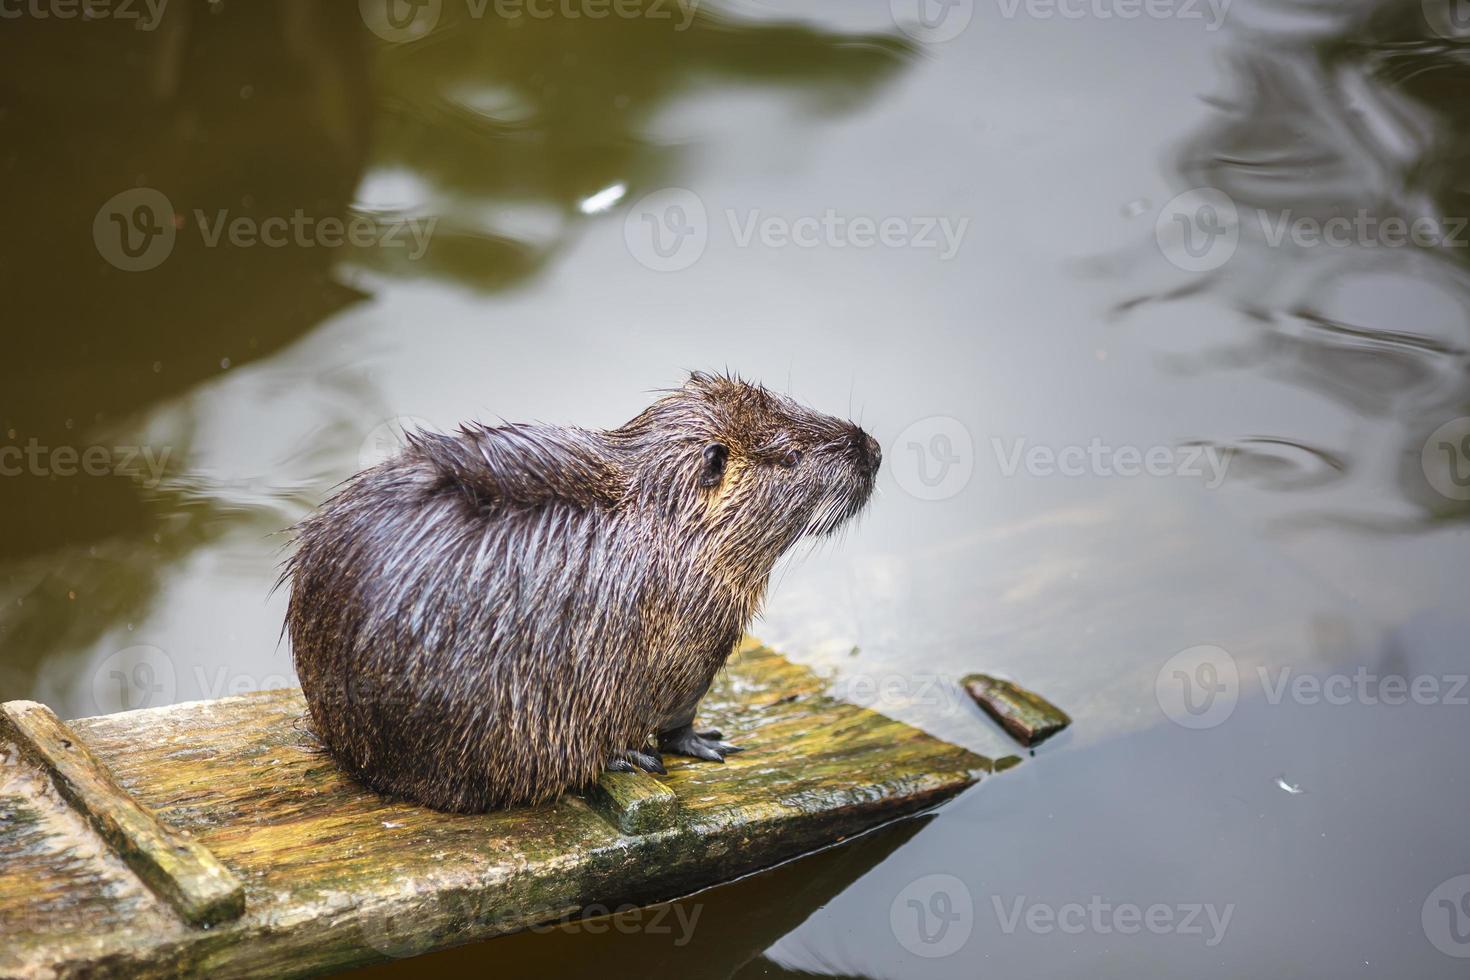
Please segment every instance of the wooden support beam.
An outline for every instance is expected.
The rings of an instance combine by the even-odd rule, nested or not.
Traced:
[[[87,818],[110,847],[135,871],[141,880],[192,925],[211,925],[237,918],[244,912],[244,891],[240,882],[203,846],[188,836],[170,830],[134,801],[76,733],[61,722],[49,708],[36,702],[20,701],[0,705],[0,733],[15,740],[21,749],[45,770],[62,796]]]

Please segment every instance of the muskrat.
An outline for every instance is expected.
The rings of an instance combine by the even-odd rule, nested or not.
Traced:
[[[546,800],[595,780],[603,769],[664,771],[660,751],[719,762],[736,749],[719,732],[694,730],[696,707],[755,614],[777,559],[802,537],[828,535],[861,510],[871,493],[882,452],[858,425],[822,414],[738,377],[697,373],[620,428],[603,431],[539,424],[465,425],[454,435],[414,432],[399,455],[358,474],[296,528],[297,545],[281,576],[291,584],[286,624],[314,729],[343,767],[372,789],[449,811],[468,812]]]

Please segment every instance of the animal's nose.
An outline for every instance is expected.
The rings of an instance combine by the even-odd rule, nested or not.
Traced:
[[[852,436],[852,443],[855,456],[859,464],[865,468],[869,474],[875,474],[880,467],[882,456],[881,445],[870,435],[858,428],[854,428]]]

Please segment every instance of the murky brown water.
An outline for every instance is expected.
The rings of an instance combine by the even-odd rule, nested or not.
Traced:
[[[282,530],[413,423],[446,427],[471,416],[618,424],[689,367],[731,367],[831,411],[859,413],[890,461],[868,518],[842,541],[790,563],[756,632],[832,675],[834,689],[984,752],[1008,748],[951,683],[975,669],[1009,674],[1065,706],[1077,723],[1023,766],[972,791],[932,820],[682,902],[679,916],[510,938],[431,959],[432,969],[581,975],[1104,976],[1461,976],[1470,947],[1468,599],[1470,587],[1470,6],[1444,2],[1025,0],[657,4],[592,18],[595,2],[397,6],[173,1],[82,21],[38,0],[0,18],[0,161],[9,221],[0,242],[4,335],[0,380],[0,696],[41,698],[71,716],[281,685],[292,676],[274,583]]]

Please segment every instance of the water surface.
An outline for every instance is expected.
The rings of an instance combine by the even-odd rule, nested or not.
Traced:
[[[349,5],[171,3],[154,25],[25,17],[0,27],[0,156],[11,220],[0,251],[7,326],[0,368],[0,612],[0,695],[43,699],[68,717],[283,685],[293,677],[274,583],[285,529],[408,427],[503,417],[615,426],[691,368],[731,368],[829,411],[858,416],[886,447],[879,494],[858,528],[783,565],[756,633],[830,675],[834,690],[992,755],[1013,749],[953,684],[975,669],[1012,676],[1071,712],[1075,727],[923,823],[685,901],[702,912],[688,934],[637,928],[527,935],[441,955],[435,967],[643,976],[657,963],[692,976],[1461,976],[1470,945],[1467,736],[1466,582],[1470,564],[1470,329],[1470,40],[1462,3],[1182,2],[1125,18],[1125,4],[729,2],[626,17],[506,17],[451,3],[398,29]],[[1158,905],[1154,929],[1128,918]]]

